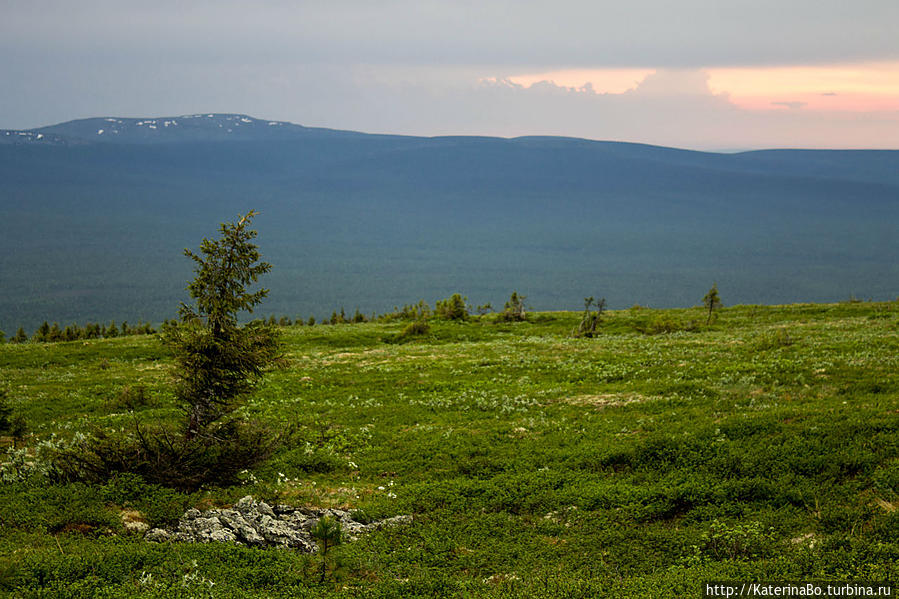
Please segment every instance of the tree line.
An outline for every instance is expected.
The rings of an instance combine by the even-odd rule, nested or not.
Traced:
[[[123,321],[119,327],[113,320],[109,325],[102,323],[86,323],[83,327],[77,324],[71,324],[62,328],[56,321],[51,325],[45,320],[30,337],[26,332],[23,327],[19,327],[16,333],[9,338],[9,343],[44,342],[58,342],[119,337],[124,336],[156,334],[155,330],[150,323],[140,322],[136,325],[129,325],[127,321]],[[5,341],[5,334],[0,330],[0,342]]]
[[[292,321],[289,317],[276,318],[272,315],[268,321],[270,325],[289,326],[301,326],[351,324],[370,322],[386,323],[402,321],[426,321],[432,318],[444,320],[468,320],[476,312],[481,316],[496,312],[498,321],[511,322],[526,320],[525,296],[514,290],[502,310],[497,312],[489,302],[475,307],[468,303],[468,298],[457,293],[436,302],[433,310],[428,302],[421,300],[417,303],[394,307],[392,311],[379,314],[374,312],[369,315],[364,314],[357,308],[352,316],[348,316],[344,307],[333,311],[330,317],[319,320],[312,316],[305,320],[301,316]]]
[[[343,306],[339,310],[333,310],[330,317],[317,320],[313,315],[304,320],[300,315],[293,319],[287,316],[277,317],[273,315],[260,321],[272,327],[354,324],[370,322],[386,323],[400,321],[419,323],[414,329],[421,332],[428,327],[423,326],[433,317],[443,320],[468,320],[474,312],[481,316],[496,312],[496,322],[516,322],[526,320],[525,296],[513,291],[501,310],[497,312],[489,302],[475,307],[468,303],[468,298],[458,293],[437,301],[433,310],[425,300],[395,308],[388,313],[364,315],[357,307],[352,315],[347,315]],[[124,320],[119,328],[113,320],[109,325],[97,323],[88,323],[83,327],[74,323],[63,328],[56,322],[50,324],[45,320],[30,337],[21,326],[10,339],[9,343],[42,342],[57,342],[109,338],[136,335],[148,335],[158,333],[151,324],[140,321],[137,325],[130,325]],[[583,318],[576,331],[575,336],[593,337],[605,308],[605,298],[597,301],[592,297],[585,298],[585,309]],[[711,323],[714,311],[721,306],[717,285],[713,286],[703,299],[703,306],[708,310],[707,325]],[[163,322],[163,329],[178,322],[168,319]],[[5,333],[0,330],[0,343],[5,340]]]

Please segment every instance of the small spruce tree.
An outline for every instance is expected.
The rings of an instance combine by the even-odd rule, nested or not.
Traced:
[[[239,398],[250,390],[278,355],[279,347],[277,328],[258,320],[243,326],[238,324],[238,314],[243,311],[251,312],[268,295],[267,288],[251,292],[246,288],[271,269],[271,264],[261,261],[257,246],[251,242],[258,234],[248,226],[256,213],[251,211],[236,223],[224,223],[220,226],[221,238],[213,240],[203,239],[198,254],[186,248],[185,255],[195,262],[196,277],[187,287],[196,305],[180,304],[180,323],[163,328],[163,341],[173,352],[176,365],[176,395],[181,401],[187,414],[186,438],[191,438],[204,433],[210,425],[236,409]]]
[[[596,334],[596,330],[601,320],[606,303],[605,297],[596,302],[593,296],[584,299],[584,312],[581,320],[575,333],[575,337],[581,337],[592,338]],[[595,312],[590,309],[595,304],[597,308]]]
[[[526,314],[524,301],[527,296],[520,295],[515,291],[513,291],[509,300],[505,303],[503,311],[501,315],[501,320],[514,322],[526,320]]]
[[[703,298],[703,304],[708,311],[707,326],[710,325],[714,311],[721,307],[721,303],[716,282]]]
[[[32,339],[37,342],[45,342],[49,341],[50,326],[47,321],[44,321],[35,332]]]
[[[330,553],[333,548],[341,543],[342,537],[342,532],[340,522],[336,519],[329,516],[322,516],[312,527],[309,532],[312,537],[318,541],[319,551],[321,558],[321,566],[319,583],[324,583],[326,578],[328,562],[330,557]]]
[[[101,430],[58,451],[54,461],[62,479],[104,482],[116,473],[129,472],[142,476],[147,482],[169,486],[186,491],[195,491],[204,484],[228,485],[236,482],[239,472],[256,464],[270,454],[278,440],[269,430],[239,418],[233,413],[246,393],[251,390],[266,368],[277,359],[279,348],[277,329],[257,320],[245,325],[238,324],[238,313],[251,311],[268,293],[264,288],[251,293],[247,288],[272,267],[260,260],[260,255],[252,241],[257,233],[248,227],[255,213],[250,212],[236,223],[222,223],[220,239],[203,239],[198,253],[185,249],[185,254],[195,261],[196,278],[187,285],[193,305],[181,304],[178,321],[166,321],[160,338],[172,353],[174,365],[175,395],[185,409],[186,423],[179,431],[164,423],[145,426],[135,419],[134,434],[125,436],[115,432]]]
[[[435,306],[435,314],[440,318],[447,320],[466,320],[469,315],[467,303],[467,298],[458,293],[454,293],[451,297],[438,301]]]

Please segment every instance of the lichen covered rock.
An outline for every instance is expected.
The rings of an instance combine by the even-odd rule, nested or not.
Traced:
[[[347,540],[355,540],[360,534],[380,529],[384,527],[412,523],[412,516],[403,515],[364,524],[353,519],[350,513],[344,510],[295,507],[282,504],[272,506],[264,502],[257,502],[250,496],[244,496],[230,509],[212,509],[202,512],[196,509],[189,509],[180,518],[177,528],[173,531],[157,528],[147,531],[144,537],[149,542],[229,542],[251,546],[268,546],[294,549],[307,553],[317,552],[317,547],[309,532],[321,517],[327,516],[339,521]]]

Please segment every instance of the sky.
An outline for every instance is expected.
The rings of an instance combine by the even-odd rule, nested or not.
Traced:
[[[639,142],[706,150],[733,150],[772,147],[899,149],[899,0],[544,0],[382,0],[258,1],[0,0],[0,128],[22,129],[93,116],[151,117],[210,112],[236,112],[267,119],[358,131],[420,135],[554,135]]]

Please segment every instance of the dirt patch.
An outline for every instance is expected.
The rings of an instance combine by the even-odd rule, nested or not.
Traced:
[[[150,529],[144,517],[139,511],[131,509],[123,509],[120,514],[122,521],[123,527],[128,531],[143,533]]]
[[[384,354],[388,351],[384,349],[373,349],[359,352],[341,352],[329,355],[321,359],[315,360],[319,365],[329,365],[339,363],[357,362],[362,359],[368,357],[375,355]]]
[[[608,407],[617,407],[635,403],[640,403],[651,400],[652,397],[643,395],[638,393],[628,392],[630,393],[612,393],[602,394],[580,395],[561,399],[561,401],[572,405],[587,406],[594,407],[600,409]]]

